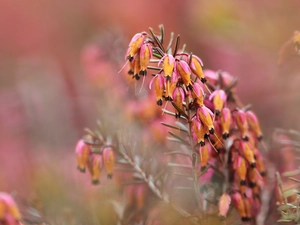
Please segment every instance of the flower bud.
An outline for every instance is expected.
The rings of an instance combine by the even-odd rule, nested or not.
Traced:
[[[187,63],[183,60],[178,60],[177,58],[176,63],[176,70],[177,74],[181,77],[183,82],[187,88],[188,89],[192,90],[193,88],[191,81],[191,72],[190,68]]]
[[[146,35],[146,33],[144,32],[140,33],[138,33],[134,35],[130,42],[129,47],[126,53],[126,59],[127,59],[131,62],[133,59],[135,54],[137,53],[144,42]]]
[[[192,55],[192,58],[190,67],[192,71],[197,77],[198,78],[200,79],[202,83],[205,83],[207,81],[203,73],[202,67],[203,65],[202,60],[198,57],[194,55]],[[187,59],[190,60],[190,57]]]
[[[107,176],[108,178],[112,178],[113,174],[114,167],[115,163],[115,157],[113,149],[109,147],[105,147],[107,148],[104,148],[102,153],[103,157],[103,161],[107,172]]]
[[[221,220],[224,220],[225,219],[229,209],[229,207],[231,203],[231,198],[227,193],[223,193],[219,200],[218,206],[219,208],[219,218],[220,216]]]
[[[77,158],[77,167],[79,171],[84,173],[85,171],[86,166],[88,162],[88,160],[90,153],[90,146],[88,145],[81,139],[82,140],[79,140],[76,146],[75,150]]]
[[[231,117],[231,113],[229,109],[225,107],[221,112],[220,121],[220,123],[222,131],[222,135],[223,139],[227,139],[229,137],[231,122],[232,118]]]
[[[148,42],[147,44],[143,44],[140,49],[140,70],[139,74],[143,76],[146,76],[147,74],[147,67],[149,64],[150,60],[152,57],[152,47]]]

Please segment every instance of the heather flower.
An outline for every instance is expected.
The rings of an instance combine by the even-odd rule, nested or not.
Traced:
[[[182,110],[184,111],[184,105],[183,107],[184,97],[184,92],[182,88],[180,87],[176,87],[173,93],[173,100],[176,105]],[[180,113],[175,107],[175,116],[176,118],[180,118]]]
[[[210,95],[209,100],[212,101],[213,101],[214,106],[216,115],[218,116],[222,110],[227,99],[227,96],[224,90],[220,89],[218,90],[216,90]]]
[[[103,160],[102,155],[98,154],[93,154],[89,163],[90,172],[92,177],[92,184],[94,184],[95,185],[100,183],[100,176],[103,165]]]
[[[126,59],[127,59],[131,62],[133,59],[135,55],[139,50],[143,43],[144,43],[146,34],[145,32],[141,32],[143,33],[138,33],[135,35],[134,36],[130,42],[129,47],[126,53]]]
[[[241,133],[242,139],[246,141],[249,139],[248,134],[248,126],[247,115],[244,111],[240,110],[238,110],[234,112],[234,117],[236,124],[238,128]]]
[[[227,213],[228,213],[231,202],[231,198],[229,194],[225,193],[223,193],[220,198],[218,203],[219,211],[219,218],[220,216],[221,220],[224,220],[226,217]]]
[[[147,75],[147,67],[149,63],[151,58],[152,58],[152,46],[148,43],[144,44],[143,44],[140,49],[140,70],[139,74],[143,76]]]
[[[254,168],[256,165],[255,156],[254,158],[253,148],[249,142],[240,141],[240,146],[239,150],[241,155],[246,159],[252,168]]]
[[[195,118],[193,118],[192,123],[192,129],[194,132],[196,136],[197,142],[198,144],[199,142],[200,146],[204,146],[205,144],[206,129],[205,128],[201,121],[200,121]]]
[[[163,63],[163,69],[166,79],[169,80],[171,79],[173,73],[175,62],[175,61],[174,57],[170,54],[165,54],[159,62],[158,65],[159,67],[162,61]]]
[[[11,195],[8,194],[3,192],[0,192],[0,220],[1,224],[8,225],[19,225],[20,223],[21,215],[16,203],[15,202]]]
[[[257,184],[257,180],[259,179],[258,175],[259,175],[257,170],[254,168],[252,168],[247,171],[247,178],[249,185],[249,186],[252,190],[252,194],[254,198],[259,198],[259,188]]]
[[[162,75],[161,74],[157,74],[151,81],[149,85],[150,90],[153,82],[154,82],[154,88],[156,96],[156,101],[157,105],[162,106],[163,101],[164,87],[164,79]]]
[[[204,145],[200,145],[199,150],[200,157],[200,161],[201,171],[205,170],[208,165],[208,160],[209,162],[211,151],[212,151],[211,147],[212,148],[210,144],[206,144]]]
[[[245,194],[246,182],[247,166],[246,161],[242,156],[238,155],[234,160],[234,164],[233,166],[239,179],[239,184],[241,193],[244,194]]]
[[[246,114],[247,116],[247,120],[250,127],[254,132],[256,135],[256,136],[259,140],[262,139],[263,136],[261,130],[257,116],[251,111],[247,111]]]
[[[246,221],[248,220],[246,214],[245,206],[242,195],[238,192],[235,192],[232,196],[233,201],[234,205],[238,212],[242,220],[242,221]]]
[[[208,127],[209,132],[212,134],[214,133],[213,116],[213,114],[210,109],[209,109],[204,105],[203,107],[199,107],[197,110],[197,117],[198,121],[201,121],[204,125]]]
[[[230,109],[229,109],[225,107],[221,112],[220,118],[220,122],[222,133],[222,135],[223,139],[227,139],[229,137],[231,124],[232,119],[231,114],[231,113]]]
[[[140,59],[140,55],[138,52],[137,54],[134,58],[134,63],[133,78],[134,76],[136,80],[139,80],[140,78],[139,73],[140,75],[141,68]]]
[[[176,70],[177,74],[181,77],[183,82],[187,88],[188,89],[192,90],[193,88],[191,81],[191,70],[189,66],[184,60],[180,60],[176,59]]]
[[[193,55],[188,57],[188,60],[191,61],[190,67],[192,71],[197,77],[198,78],[200,79],[202,83],[205,83],[207,81],[205,77],[202,69],[203,65],[203,63],[201,59],[195,55]],[[192,57],[191,59],[189,58]]]
[[[90,153],[90,147],[89,145],[85,143],[83,139],[82,139],[80,140],[79,140],[76,146],[75,150],[77,158],[77,167],[79,171],[84,173],[85,171],[86,166],[88,162],[88,160]]]
[[[243,220],[250,221],[252,216],[251,213],[252,215],[251,210],[251,206],[250,202],[248,198],[243,198],[245,209],[246,218]]]
[[[204,105],[204,101],[205,95],[203,90],[199,83],[196,83],[196,82],[191,86],[193,86],[193,90],[191,91],[193,99],[196,104],[197,105],[201,107]]]
[[[106,169],[108,178],[112,178],[113,174],[114,167],[115,163],[115,157],[113,149],[110,147],[105,147],[102,152],[104,165]]]

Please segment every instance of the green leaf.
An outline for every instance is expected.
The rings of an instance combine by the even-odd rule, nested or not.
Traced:
[[[161,123],[161,124],[167,127],[182,131],[187,132],[189,132],[184,128],[183,130],[182,127],[178,127],[162,122]]]

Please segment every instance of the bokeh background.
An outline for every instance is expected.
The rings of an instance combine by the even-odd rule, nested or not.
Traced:
[[[84,127],[95,127],[95,122],[99,117],[115,123],[122,122],[114,119],[115,112],[122,110],[122,103],[118,101],[118,95],[126,95],[126,88],[121,88],[119,81],[121,74],[117,73],[122,66],[127,45],[133,35],[150,27],[157,29],[159,24],[164,24],[168,36],[171,31],[181,35],[181,42],[187,44],[187,51],[191,51],[201,57],[205,69],[224,70],[239,78],[237,91],[244,104],[251,103],[260,120],[267,141],[274,128],[279,127],[300,130],[299,106],[300,102],[300,80],[299,59],[286,60],[281,66],[277,65],[278,53],[283,43],[290,39],[294,31],[299,30],[300,12],[300,2],[296,0],[251,1],[217,0],[204,1],[192,0],[139,1],[97,0],[34,0],[30,1],[16,0],[1,0],[0,6],[0,191],[15,192],[22,199],[31,201],[39,199],[41,207],[47,208],[48,215],[57,215],[65,213],[76,204],[89,206],[76,215],[81,216],[92,207],[88,199],[93,197],[99,187],[92,187],[88,178],[77,174],[74,150],[76,142],[82,136]]]

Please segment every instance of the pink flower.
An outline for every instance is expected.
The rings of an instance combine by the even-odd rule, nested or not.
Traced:
[[[192,55],[191,63],[190,67],[192,71],[197,77],[198,78],[200,79],[202,83],[205,83],[207,81],[202,70],[203,64],[202,60],[198,57],[196,55]],[[190,55],[188,58],[188,61],[190,61]]]
[[[229,209],[229,207],[231,203],[231,198],[228,193],[223,193],[219,200],[218,207],[219,205],[219,218],[220,216],[221,220],[224,220],[225,219]]]
[[[173,73],[175,61],[174,57],[170,54],[165,54],[161,59],[158,64],[159,67],[162,61],[163,63],[163,69],[164,73],[168,80],[169,79],[170,79]]]
[[[249,139],[248,132],[249,125],[248,127],[247,115],[244,111],[240,110],[238,110],[234,112],[234,116],[235,122],[242,136],[242,139],[246,141],[250,140]]]
[[[221,112],[220,119],[220,123],[222,131],[222,135],[223,139],[227,139],[229,137],[231,122],[232,118],[231,117],[231,113],[230,109],[229,109],[225,107]]]
[[[195,103],[199,106],[202,107],[204,104],[204,96],[205,98],[204,92],[200,84],[195,82],[192,86],[193,86],[192,95],[193,98]]]
[[[0,192],[0,221],[2,221],[5,223],[3,224],[12,225],[16,225],[20,224],[19,221],[21,219],[21,215],[17,206],[17,205],[11,195],[8,194],[3,192]]]
[[[262,135],[261,129],[259,123],[258,119],[254,112],[251,111],[247,111],[246,113],[247,117],[247,120],[250,127],[254,132],[259,140],[261,140],[263,136]]]
[[[129,47],[126,53],[126,57],[125,58],[129,60],[131,62],[133,59],[135,54],[137,53],[144,42],[146,35],[146,33],[144,32],[140,33],[138,33],[134,35],[134,36],[131,40],[129,44]]]
[[[140,70],[139,74],[143,76],[147,75],[147,67],[149,63],[151,58],[152,58],[152,47],[151,45],[147,43],[148,44],[142,44],[141,48],[140,49]]]
[[[111,147],[107,147],[105,148],[104,148],[102,152],[104,164],[106,168],[107,172],[107,174],[108,178],[112,178],[113,174],[114,167],[115,163],[115,155],[113,149]]]
[[[84,173],[85,171],[86,166],[88,162],[88,160],[90,153],[90,146],[86,144],[83,140],[82,138],[81,140],[79,140],[76,146],[75,150],[77,158],[77,167],[79,171]]]
[[[103,165],[103,160],[102,155],[98,154],[93,154],[90,161],[89,162],[89,168],[92,178],[92,184],[96,185],[99,184],[100,184],[100,176]]]
[[[214,106],[216,115],[219,115],[223,108],[226,103],[227,99],[227,96],[224,90],[220,89],[218,90],[216,90],[210,95],[209,100],[212,101],[213,101]]]
[[[163,101],[164,87],[164,79],[162,75],[160,74],[158,74],[154,77],[153,77],[149,85],[150,90],[152,86],[153,81],[154,83],[154,88],[156,96],[156,101],[157,105],[162,106]]]
[[[187,88],[188,89],[192,90],[191,75],[191,70],[188,64],[184,60],[180,60],[176,59],[176,70],[177,74],[181,77],[183,82]]]
[[[183,89],[180,87],[176,87],[174,90],[172,95],[174,103],[182,110],[184,111],[184,105],[183,107],[184,97],[185,97]],[[180,118],[180,113],[176,108],[175,111],[175,118]]]
[[[214,133],[213,116],[213,114],[210,109],[209,109],[204,105],[203,107],[199,107],[197,110],[197,117],[198,121],[201,121],[204,125],[208,127],[209,132],[212,134]]]

